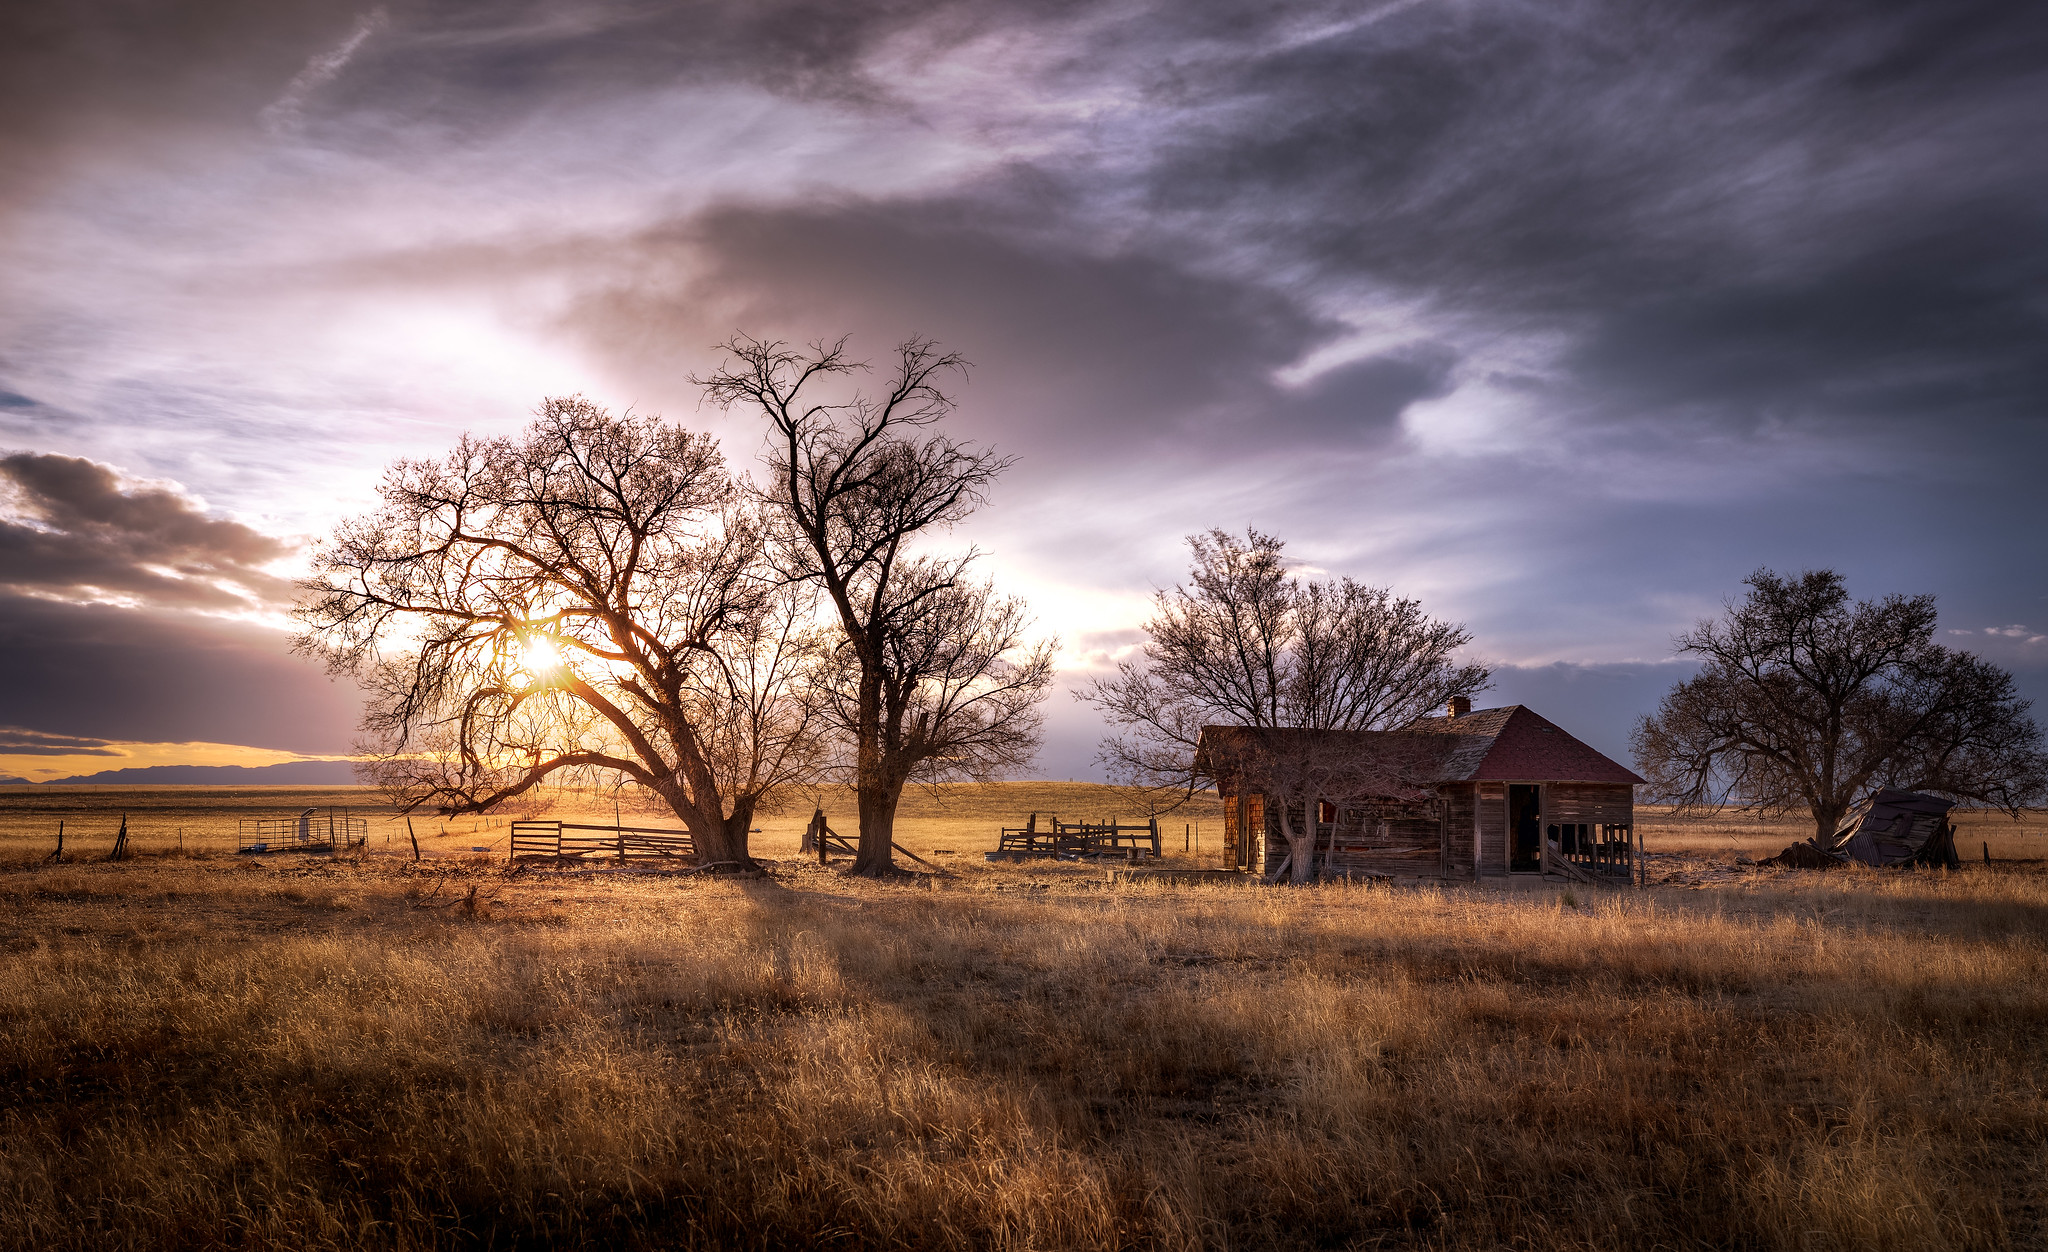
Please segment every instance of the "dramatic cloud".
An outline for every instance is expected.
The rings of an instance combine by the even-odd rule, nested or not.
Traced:
[[[196,609],[246,609],[289,599],[289,583],[259,568],[289,555],[288,545],[239,523],[210,516],[196,500],[167,488],[124,484],[112,468],[81,458],[17,452],[0,460],[0,587],[67,598],[125,600]]]
[[[4,715],[17,729],[0,732],[1,750],[21,755],[105,755],[108,742],[200,742],[248,745],[307,755],[348,753],[361,702],[353,683],[330,681],[319,666],[290,655],[283,632],[184,613],[65,603],[0,594],[0,691],[6,691]]]
[[[318,533],[363,505],[390,457],[441,453],[462,429],[510,430],[543,394],[575,391],[712,429],[745,464],[759,429],[702,407],[687,380],[733,330],[797,340],[846,332],[872,357],[909,333],[933,334],[974,361],[960,427],[1021,457],[989,507],[963,534],[1066,640],[1075,675],[1129,648],[1149,590],[1181,575],[1184,533],[1256,522],[1311,565],[1393,585],[1473,627],[1475,655],[1505,665],[1500,689],[1617,734],[1669,677],[1670,640],[1762,566],[1840,568],[1858,593],[1937,592],[1956,636],[2048,691],[2038,637],[1980,624],[2048,621],[2037,473],[2048,452],[2048,217],[2048,8],[1974,0],[1625,3],[1621,0],[1109,3],[510,3],[398,0],[356,8],[211,0],[159,15],[97,5],[16,7],[0,36],[0,447],[0,584],[24,596],[224,614],[282,602],[280,533]],[[1093,725],[1059,713],[1051,772],[1078,772]]]
[[[0,455],[0,689],[10,727],[0,727],[0,755],[25,759],[40,775],[80,757],[147,757],[151,743],[237,745],[294,753],[346,751],[360,708],[354,686],[327,681],[317,666],[290,656],[284,631],[237,619],[278,617],[290,601],[290,583],[262,567],[292,557],[294,547],[247,525],[212,515],[195,499],[172,486],[135,483],[96,461],[49,454]]]
[[[71,756],[114,756],[120,754],[111,749],[109,740],[47,734],[13,727],[0,727],[0,755]]]

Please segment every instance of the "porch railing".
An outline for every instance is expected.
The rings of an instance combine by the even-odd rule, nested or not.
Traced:
[[[1618,884],[1634,884],[1642,875],[1641,839],[1631,823],[1550,823],[1547,828],[1544,870],[1585,881]]]

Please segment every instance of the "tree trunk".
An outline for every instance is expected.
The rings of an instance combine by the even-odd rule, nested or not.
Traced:
[[[692,832],[697,854],[697,864],[706,866],[729,862],[733,868],[751,870],[757,867],[750,854],[748,846],[749,829],[745,823],[752,819],[735,817],[718,823],[706,833]]]
[[[1289,883],[1295,885],[1306,884],[1310,879],[1313,861],[1314,830],[1312,800],[1304,800],[1304,832],[1298,835],[1290,818],[1291,802],[1285,795],[1278,797],[1278,823],[1289,850]]]
[[[896,777],[886,750],[882,685],[877,672],[879,665],[870,663],[870,657],[879,651],[872,646],[862,653],[863,672],[857,696],[855,788],[859,827],[856,856],[849,872],[862,877],[886,877],[895,871],[892,853],[894,817],[905,778]],[[848,636],[859,641],[850,628]]]
[[[904,784],[902,780],[880,779],[858,788],[859,834],[857,855],[849,872],[864,877],[886,877],[896,872],[892,852],[894,819]]]
[[[739,805],[731,817],[725,817],[715,811],[709,814],[694,813],[691,805],[682,796],[664,794],[663,798],[691,835],[695,849],[697,865],[704,866],[726,863],[737,869],[753,870],[758,868],[749,852],[749,839],[755,810],[751,802]]]
[[[1830,852],[1835,848],[1834,836],[1850,807],[1847,803],[1838,802],[1831,805],[1813,803],[1810,807],[1816,824],[1815,845]]]

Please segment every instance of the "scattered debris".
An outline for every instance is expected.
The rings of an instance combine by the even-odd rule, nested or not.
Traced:
[[[1775,856],[1761,860],[1756,864],[1766,867],[1806,869],[1825,869],[1837,867],[1843,863],[1843,859],[1822,850],[1809,840],[1790,845]]]

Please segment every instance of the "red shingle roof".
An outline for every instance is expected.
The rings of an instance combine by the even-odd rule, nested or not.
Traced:
[[[1444,781],[1542,781],[1639,784],[1644,780],[1522,705],[1477,711],[1461,717],[1421,717],[1404,729],[1414,732],[1469,736],[1474,742],[1448,761]]]
[[[1433,776],[1437,783],[1464,781],[1566,782],[1638,784],[1644,780],[1522,705],[1476,711],[1460,717],[1425,717],[1393,732],[1283,730],[1259,732],[1244,727],[1204,726],[1195,765],[1213,778],[1243,772],[1262,773],[1254,743],[1289,754],[1286,744],[1316,744],[1382,761],[1386,794],[1405,792],[1423,777]]]

